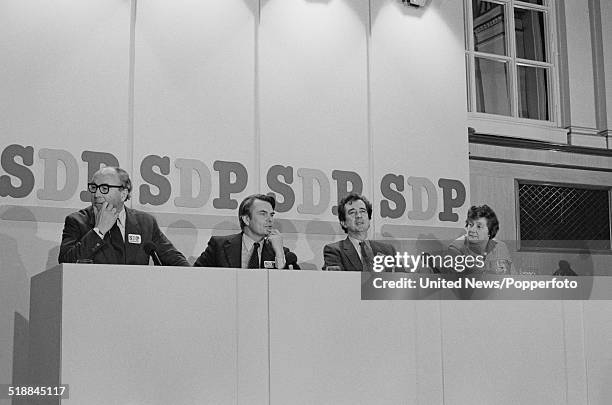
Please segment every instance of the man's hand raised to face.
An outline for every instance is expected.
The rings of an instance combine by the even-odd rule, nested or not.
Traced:
[[[268,236],[267,237],[268,240],[271,244],[277,257],[280,256],[284,257],[283,242],[282,234],[276,229],[272,229]]]
[[[119,215],[119,211],[112,205],[107,202],[104,202],[99,209],[94,205],[95,221],[95,226],[105,235],[115,224],[117,220]]]

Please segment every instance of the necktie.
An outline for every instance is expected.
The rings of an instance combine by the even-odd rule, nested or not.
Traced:
[[[363,270],[365,272],[371,272],[372,270],[372,266],[373,262],[372,257],[373,257],[373,253],[370,247],[365,241],[361,241],[360,244],[361,256],[362,260]]]
[[[117,223],[115,223],[109,232],[111,245],[115,251],[118,259],[119,263],[125,263],[125,242],[122,235]]]
[[[259,268],[259,260],[258,251],[260,243],[256,242],[253,245],[253,250],[251,255],[249,259],[248,266],[247,268],[251,269],[255,269]]]

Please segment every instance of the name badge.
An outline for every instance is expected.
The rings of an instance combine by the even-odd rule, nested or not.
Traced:
[[[134,244],[141,244],[141,235],[137,234],[128,234],[128,242]]]
[[[276,262],[274,261],[264,261],[263,264],[265,269],[274,269],[276,266]]]

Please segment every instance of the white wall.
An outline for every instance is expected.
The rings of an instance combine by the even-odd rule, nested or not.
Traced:
[[[3,151],[11,143],[34,147],[32,171],[37,185],[27,197],[19,198],[2,196],[0,202],[0,236],[2,240],[0,252],[0,382],[7,383],[12,381],[14,318],[23,327],[19,320],[28,320],[29,278],[57,260],[47,258],[56,253],[61,233],[61,224],[33,207],[43,206],[55,210],[78,205],[78,192],[74,189],[74,197],[67,201],[38,198],[53,198],[37,190],[43,188],[45,148],[79,151],[72,159],[64,157],[73,173],[73,184],[67,184],[63,165],[58,171],[58,188],[83,188],[87,178],[85,167],[80,161],[80,150],[110,150],[123,160],[127,149],[125,137],[128,125],[127,92],[128,85],[129,3],[117,0],[65,0],[60,2],[7,0],[0,3],[0,48],[3,54],[0,75],[0,147]],[[18,180],[12,180],[14,186],[20,185]],[[19,222],[6,218],[21,218]],[[24,331],[14,330],[18,335]]]
[[[215,161],[236,162],[245,167],[249,177],[245,189],[230,196],[238,202],[249,193],[269,191],[266,175],[273,165],[292,166],[294,205],[278,215],[287,246],[295,251],[306,269],[321,268],[323,245],[343,237],[331,208],[338,198],[333,170],[358,173],[363,182],[363,191],[375,204],[373,236],[380,236],[383,225],[395,225],[400,233],[410,224],[444,229],[458,224],[437,218],[443,207],[439,178],[457,179],[469,190],[465,120],[462,5],[455,1],[435,1],[423,9],[410,8],[397,1],[301,0],[132,1],[65,0],[57,2],[7,0],[0,5],[0,47],[4,55],[1,69],[0,151],[7,152],[0,168],[7,189],[28,186],[24,195],[3,195],[0,204],[2,246],[0,340],[0,381],[11,381],[14,319],[28,320],[28,278],[55,263],[65,214],[87,205],[79,196],[89,176],[88,151],[111,154],[131,173],[135,186],[131,206],[154,213],[173,242],[191,259],[200,254],[211,234],[231,233],[237,229],[236,210],[214,205],[221,191]],[[408,219],[413,192],[408,185],[402,194],[407,206],[400,218],[380,218],[381,178],[387,173],[428,178],[436,190],[429,198],[433,212],[427,219]],[[155,179],[169,185],[162,191],[144,177],[161,173],[157,166],[147,175],[140,165],[155,154],[170,170]],[[12,144],[21,145],[32,159],[11,156]],[[143,184],[159,200],[154,204],[142,202]],[[187,164],[196,167],[200,174],[180,175]]]
[[[3,53],[0,78],[0,153],[15,144],[33,148],[31,164],[16,158],[14,163],[32,172],[33,188],[24,196],[0,196],[0,383],[12,380],[14,323],[28,320],[28,278],[55,263],[65,214],[87,205],[78,196],[89,176],[84,151],[108,152],[131,171],[135,186],[132,206],[154,213],[170,238],[186,256],[198,256],[211,235],[237,231],[236,209],[216,208],[213,201],[219,197],[219,175],[213,166],[216,161],[238,162],[249,172],[246,188],[231,197],[238,201],[249,193],[269,191],[265,175],[273,165],[292,166],[295,201],[290,210],[278,214],[286,245],[296,252],[304,268],[321,268],[323,245],[343,237],[331,209],[337,197],[333,170],[357,172],[363,181],[363,191],[375,204],[373,236],[403,237],[416,229],[434,234],[461,226],[470,195],[466,124],[463,4],[457,0],[431,0],[423,10],[405,6],[398,0],[193,0],[128,2],[124,0],[65,0],[55,2],[6,0],[0,4],[0,49]],[[415,191],[407,184],[401,194],[407,205],[399,218],[381,218],[381,178],[387,174],[425,178],[434,185],[433,193],[422,195],[423,210],[432,202],[432,215],[419,220],[409,216]],[[140,165],[151,154],[169,159],[169,198],[159,205],[141,204],[139,187],[146,184]],[[466,188],[467,197],[456,222],[441,221],[442,192],[437,183],[440,178],[458,179]],[[579,54],[584,29],[580,12],[567,21],[573,48]],[[577,89],[571,105],[588,125],[590,93]],[[564,132],[553,128],[545,133],[514,126],[514,135],[559,137]],[[181,178],[180,165],[198,164],[203,177]],[[608,6],[602,1],[605,56],[609,56]],[[586,64],[570,67],[571,83],[581,83]],[[23,184],[3,163],[0,172],[16,188]],[[194,206],[186,206],[180,199],[188,192],[204,197]],[[320,174],[323,188],[303,183],[308,173]],[[318,209],[312,210],[304,200],[310,193]],[[568,8],[582,10],[583,0],[575,0]]]

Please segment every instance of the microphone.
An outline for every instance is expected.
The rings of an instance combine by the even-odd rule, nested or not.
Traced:
[[[154,265],[158,266],[162,266],[162,264],[157,252],[156,247],[156,245],[152,242],[148,242],[144,244],[143,248],[145,252],[148,255],[153,259]]]
[[[285,255],[286,263],[287,268],[290,265],[297,265],[297,257],[295,253],[291,252],[290,252]]]

